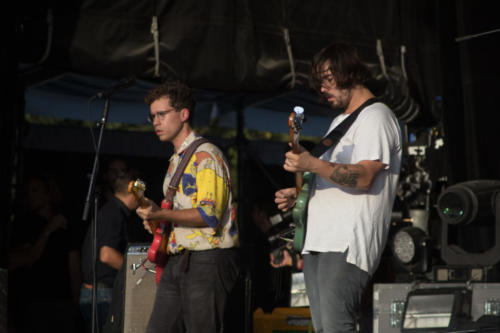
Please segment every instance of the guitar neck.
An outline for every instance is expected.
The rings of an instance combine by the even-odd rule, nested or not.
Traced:
[[[145,208],[149,206],[149,204],[147,200],[143,197],[142,197],[138,199],[139,205],[142,207],[140,208]]]
[[[289,130],[289,134],[290,142],[292,146],[292,151],[297,154],[300,153],[299,144],[299,132],[303,118],[303,115],[298,116],[298,113],[292,112],[289,117],[288,121],[290,132]],[[301,172],[295,172],[295,181],[296,185],[297,195],[301,192],[303,183],[303,176]]]
[[[303,184],[303,176],[301,172],[296,172],[295,175],[295,181],[297,193],[297,195],[301,192]]]
[[[295,181],[297,193],[297,195],[300,193],[303,185],[303,176],[302,172],[296,172],[295,175]],[[294,135],[293,134],[292,147],[292,151],[295,153],[299,153],[298,142],[298,134]]]
[[[291,139],[292,147],[292,151],[295,153],[299,153],[299,136],[298,134],[294,134],[292,140]]]

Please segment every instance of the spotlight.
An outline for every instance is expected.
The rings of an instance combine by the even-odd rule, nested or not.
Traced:
[[[419,228],[408,226],[397,231],[392,240],[391,248],[395,259],[401,266],[409,272],[416,273],[424,273],[429,271],[430,247],[429,238],[425,232]]]
[[[457,184],[449,187],[438,197],[438,212],[443,222],[454,225],[464,225],[474,222],[479,219],[492,215],[494,203],[492,194],[496,191],[500,191],[500,181],[490,180],[477,180]]]
[[[476,180],[457,184],[449,187],[440,195],[437,201],[437,209],[442,222],[441,245],[441,257],[448,265],[487,266],[495,265],[500,259],[500,214],[495,212],[500,210],[500,181],[492,180]]]

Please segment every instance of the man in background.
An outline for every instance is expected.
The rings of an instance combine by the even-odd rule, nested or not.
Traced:
[[[128,241],[127,225],[136,215],[131,213],[139,206],[132,193],[128,191],[128,184],[136,178],[132,171],[119,173],[112,184],[114,194],[112,198],[102,206],[98,213],[96,227],[96,253],[97,259],[96,272],[97,282],[95,286],[92,280],[94,267],[92,254],[93,250],[92,228],[89,226],[82,248],[82,267],[83,281],[80,298],[80,307],[87,331],[91,332],[92,296],[92,289],[97,286],[97,324],[100,330],[105,323],[112,300],[112,290],[114,281],[124,261],[124,255]]]

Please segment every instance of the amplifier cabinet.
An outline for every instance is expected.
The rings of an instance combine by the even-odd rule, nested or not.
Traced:
[[[133,243],[129,245],[126,256],[125,287],[123,322],[123,333],[144,333],[153,307],[156,290],[154,267],[152,263],[147,260],[147,252],[149,248],[149,244],[137,243]]]
[[[373,333],[397,333],[401,332],[401,328],[402,316],[407,296],[409,292],[419,289],[437,290],[441,288],[450,288],[461,287],[470,289],[472,293],[470,313],[473,321],[475,321],[484,315],[500,315],[500,283],[438,283],[404,283],[374,284],[373,291]]]

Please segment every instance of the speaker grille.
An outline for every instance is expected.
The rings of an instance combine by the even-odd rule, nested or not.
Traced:
[[[125,293],[124,310],[123,333],[144,333],[152,310],[156,291],[154,265],[147,260],[147,252],[149,248],[149,244],[133,244],[129,246],[126,257],[126,268]]]

